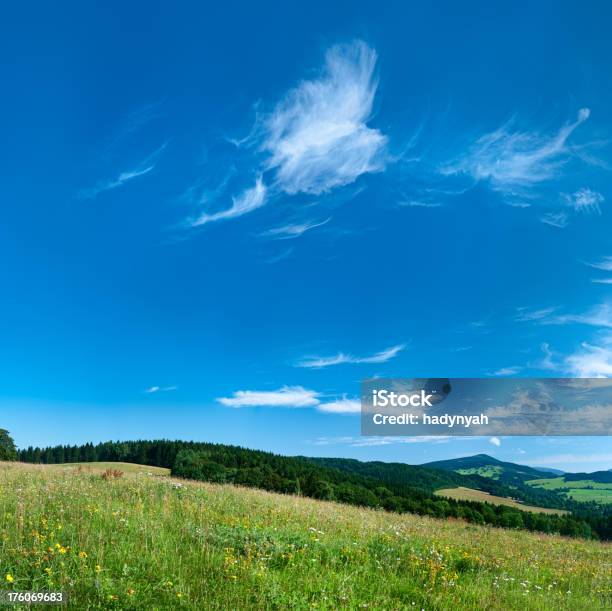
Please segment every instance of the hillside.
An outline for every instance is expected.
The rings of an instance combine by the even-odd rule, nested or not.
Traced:
[[[403,463],[363,462],[351,459],[335,458],[309,458],[310,461],[351,474],[363,475],[376,478],[388,484],[401,486],[409,484],[434,492],[444,489],[470,489],[481,493],[472,495],[468,500],[463,493],[451,497],[460,500],[484,501],[490,502],[494,498],[509,499],[509,503],[495,503],[511,507],[520,505],[523,510],[527,506],[553,510],[544,513],[558,514],[570,512],[576,513],[578,505],[569,497],[559,495],[556,491],[541,487],[530,486],[523,478],[543,477],[550,474],[533,469],[499,461],[485,454],[460,459],[430,463],[418,466],[408,465]],[[589,512],[588,518],[597,520],[597,528],[602,532],[608,532],[608,518],[602,515],[602,511],[595,508]],[[516,503],[512,498],[521,502]]]
[[[136,472],[105,480],[97,473],[68,467],[0,463],[0,571],[4,588],[22,590],[58,589],[68,591],[73,608],[126,609],[274,609],[299,608],[339,609],[378,608],[530,610],[603,609],[612,606],[608,568],[612,560],[612,549],[608,544],[471,525],[462,522],[396,514],[244,488],[183,481]]]
[[[355,505],[440,517],[459,518],[479,524],[483,523],[502,526],[513,525],[530,530],[583,537],[610,538],[610,521],[599,514],[585,516],[526,514],[512,507],[435,497],[435,489],[461,486],[481,490],[497,496],[520,497],[523,503],[564,510],[567,502],[554,492],[528,486],[518,490],[491,479],[475,475],[465,475],[395,463],[366,463],[344,459],[315,459],[277,455],[267,452],[220,444],[166,440],[137,440],[45,448],[29,448],[19,451],[19,458],[24,461],[50,463],[115,461],[143,464],[170,469],[174,475],[195,480],[242,485],[289,494],[298,494],[323,500],[333,500]]]
[[[600,471],[592,473],[566,473],[547,468],[541,469],[498,460],[485,454],[478,455],[428,463],[422,466],[432,469],[439,469],[459,475],[470,477],[478,476],[495,481],[510,490],[510,494],[501,494],[510,497],[515,496],[525,502],[533,502],[542,507],[570,509],[574,514],[583,515],[590,512],[593,516],[597,514],[603,517],[611,515],[609,511],[598,510],[597,506],[612,506],[612,471]],[[531,491],[553,494],[545,497],[531,497]],[[487,492],[486,485],[470,486]],[[453,498],[464,498],[464,495],[457,495]],[[561,505],[554,499],[561,500]]]
[[[565,474],[561,476],[555,477],[540,478],[526,481],[526,484],[538,489],[551,490],[572,500],[581,503],[596,503],[606,505],[612,505],[612,472],[608,471],[600,471],[592,473],[581,473]]]
[[[427,463],[423,467],[455,472],[466,475],[477,475],[490,478],[507,483],[523,483],[528,479],[533,479],[544,476],[546,474],[551,473],[551,469],[538,469],[523,465],[502,461],[485,454],[479,454],[472,456]]]
[[[512,498],[495,496],[483,491],[462,487],[436,490],[436,495],[457,500],[477,501],[497,505],[504,505],[518,509],[522,511],[562,515],[568,512],[556,509],[549,509],[535,506],[525,505]]]

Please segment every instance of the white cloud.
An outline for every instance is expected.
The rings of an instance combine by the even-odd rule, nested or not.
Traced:
[[[341,414],[350,413],[361,413],[361,402],[357,399],[350,399],[346,397],[327,403],[323,403],[317,406],[317,409],[324,412]]]
[[[156,168],[156,161],[166,147],[167,143],[165,143],[155,151],[145,160],[132,170],[122,172],[114,178],[105,180],[100,182],[95,186],[81,191],[79,195],[81,199],[95,199],[100,193],[118,188],[137,178],[144,176],[148,174]]]
[[[596,269],[604,271],[612,271],[612,256],[607,256],[602,258],[599,262],[591,263],[584,263],[587,265]]]
[[[282,388],[272,391],[263,391],[243,390],[234,392],[231,397],[222,397],[215,400],[225,406],[234,408],[251,407],[309,408],[315,408],[321,412],[331,414],[355,414],[361,412],[361,404],[358,398],[348,398],[345,394],[340,398],[323,402],[321,393],[299,386],[283,386]]]
[[[340,353],[333,356],[325,357],[309,357],[304,359],[296,364],[297,367],[308,368],[321,368],[343,364],[374,364],[387,362],[396,356],[400,352],[406,348],[405,344],[401,344],[386,349],[371,356],[361,357],[354,356],[350,354]]]
[[[565,324],[576,323],[607,328],[612,328],[612,303],[608,302],[600,304],[583,314],[572,314],[560,315],[542,320],[542,324]]]
[[[582,378],[612,377],[612,346],[605,345],[601,346],[592,345],[585,342],[581,344],[581,348],[576,352],[566,358],[566,365],[570,373],[574,376]]]
[[[271,229],[263,233],[262,236],[267,237],[274,237],[280,239],[290,239],[299,237],[310,230],[327,224],[331,220],[331,216],[325,220],[317,223],[309,221],[301,223],[290,224],[280,227]]]
[[[584,108],[579,111],[576,121],[565,125],[554,134],[546,135],[535,132],[512,131],[512,121],[492,132],[484,135],[477,140],[465,157],[443,169],[444,174],[452,174],[463,173],[471,176],[477,181],[488,180],[493,188],[502,192],[513,193],[554,178],[557,174],[560,167],[569,160],[571,152],[567,144],[568,138],[577,127],[588,119],[591,110]]]
[[[549,343],[543,342],[540,347],[542,352],[543,352],[544,356],[540,362],[539,365],[540,368],[550,370],[554,370],[558,368],[554,361],[554,354],[550,347]]]
[[[247,390],[234,392],[232,397],[228,398],[218,398],[217,401],[225,406],[234,408],[263,406],[268,407],[310,407],[320,405],[319,395],[317,392],[306,389],[300,386],[285,386],[280,389],[273,391],[255,391]]]
[[[377,86],[374,71],[377,57],[375,51],[362,42],[358,41],[351,44],[334,46],[327,51],[323,73],[316,79],[303,81],[286,95],[264,122],[261,149],[269,153],[266,169],[275,171],[276,186],[289,195],[300,193],[319,194],[353,182],[362,174],[384,170],[386,162],[386,138],[380,131],[368,127],[366,123],[370,119]]]
[[[489,443],[497,447],[499,447],[501,446],[501,442],[499,438],[497,437],[492,437],[489,439]]]
[[[493,372],[493,375],[500,376],[510,376],[515,375],[521,371],[523,367],[517,366],[513,366],[511,367],[507,367],[501,368]]]
[[[514,319],[521,322],[537,321],[542,320],[550,316],[558,308],[552,307],[535,310],[529,310],[525,308],[518,308],[518,313]]]
[[[265,204],[267,189],[263,182],[261,175],[257,179],[254,186],[245,190],[238,196],[233,198],[232,208],[214,213],[203,213],[196,219],[191,221],[190,225],[194,227],[203,225],[209,222],[236,218],[263,206]]]
[[[377,58],[376,52],[360,40],[350,44],[334,46],[327,51],[324,66],[316,78],[302,81],[293,89],[289,90],[268,115],[259,112],[256,124],[247,138],[235,143],[240,149],[244,144],[247,150],[256,147],[263,156],[259,161],[252,160],[260,176],[255,186],[234,197],[230,209],[213,213],[205,212],[187,224],[197,226],[210,222],[236,218],[262,207],[268,199],[276,195],[321,194],[352,183],[364,174],[383,171],[388,161],[387,150],[387,137],[367,124],[371,116],[377,85],[374,73]],[[293,238],[329,221],[317,224],[297,223],[270,230],[266,235],[281,238]]]
[[[557,213],[548,213],[540,217],[540,221],[545,224],[558,228],[565,228],[568,224],[568,215],[562,211]]]
[[[94,187],[82,191],[80,196],[84,199],[93,199],[99,195],[102,192],[114,189],[119,187],[136,178],[146,175],[154,169],[155,165],[152,165],[139,170],[134,170],[120,173],[116,178],[100,182]]]
[[[590,212],[601,213],[600,205],[604,200],[604,196],[600,193],[587,188],[583,188],[570,195],[565,196],[567,203],[576,210],[574,211],[588,213]]]
[[[599,279],[594,279],[590,280],[594,283],[605,284],[612,284],[612,278],[601,278]]]

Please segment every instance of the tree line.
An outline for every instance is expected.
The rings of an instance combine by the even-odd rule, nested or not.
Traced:
[[[400,482],[390,478],[384,479],[326,465],[304,457],[288,457],[242,447],[208,443],[164,440],[140,440],[78,445],[65,445],[45,448],[31,447],[18,451],[17,458],[24,462],[49,464],[74,462],[117,461],[169,468],[175,476],[190,479],[247,486],[288,494],[292,494],[397,512],[406,512],[443,518],[459,518],[473,523],[559,534],[577,537],[610,539],[610,516],[604,520],[570,515],[556,515],[526,512],[510,507],[473,501],[462,501],[434,496],[431,484],[424,483],[430,478],[440,478],[436,485],[447,481],[448,474],[429,469],[414,468],[415,478],[406,477]]]

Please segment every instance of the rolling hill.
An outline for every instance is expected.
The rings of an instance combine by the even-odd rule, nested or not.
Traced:
[[[0,463],[0,570],[2,591],[61,590],[69,594],[69,608],[82,609],[367,609],[565,610],[610,608],[612,604],[608,571],[612,556],[609,544],[470,524],[460,521],[399,514],[241,487],[150,476],[146,467],[109,479],[77,466]]]
[[[529,479],[541,478],[545,474],[563,474],[563,472],[546,468],[541,469],[499,460],[486,454],[477,455],[427,463],[422,466],[424,467],[449,471],[465,475],[478,475],[509,484],[523,483]]]
[[[605,539],[610,537],[610,520],[597,507],[579,515],[571,504],[580,505],[555,491],[512,480],[483,476],[480,472],[464,473],[400,463],[368,462],[338,458],[314,458],[283,456],[257,450],[219,444],[168,440],[139,440],[43,448],[29,448],[18,451],[21,461],[46,464],[113,462],[135,463],[170,469],[173,475],[189,479],[254,487],[287,494],[297,494],[323,500],[333,500],[359,506],[384,508],[389,511],[463,519],[470,522],[522,528],[585,537],[595,536]],[[512,505],[484,503],[475,499],[442,498],[435,495],[436,490],[466,488],[488,494],[487,501],[502,496],[522,503],[522,511]],[[532,514],[524,511],[526,505],[571,512],[571,514]],[[543,472],[527,468],[520,477],[534,479],[546,476]],[[489,457],[480,457],[482,466]]]

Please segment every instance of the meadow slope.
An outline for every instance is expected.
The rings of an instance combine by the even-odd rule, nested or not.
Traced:
[[[612,607],[610,570],[612,548],[609,544],[471,525],[461,522],[395,514],[243,488],[181,481],[136,471],[117,479],[103,480],[99,472],[76,468],[0,463],[0,578],[4,589],[25,590],[60,589],[69,592],[73,608],[136,609],[283,609],[287,608],[354,609],[603,609]]]

